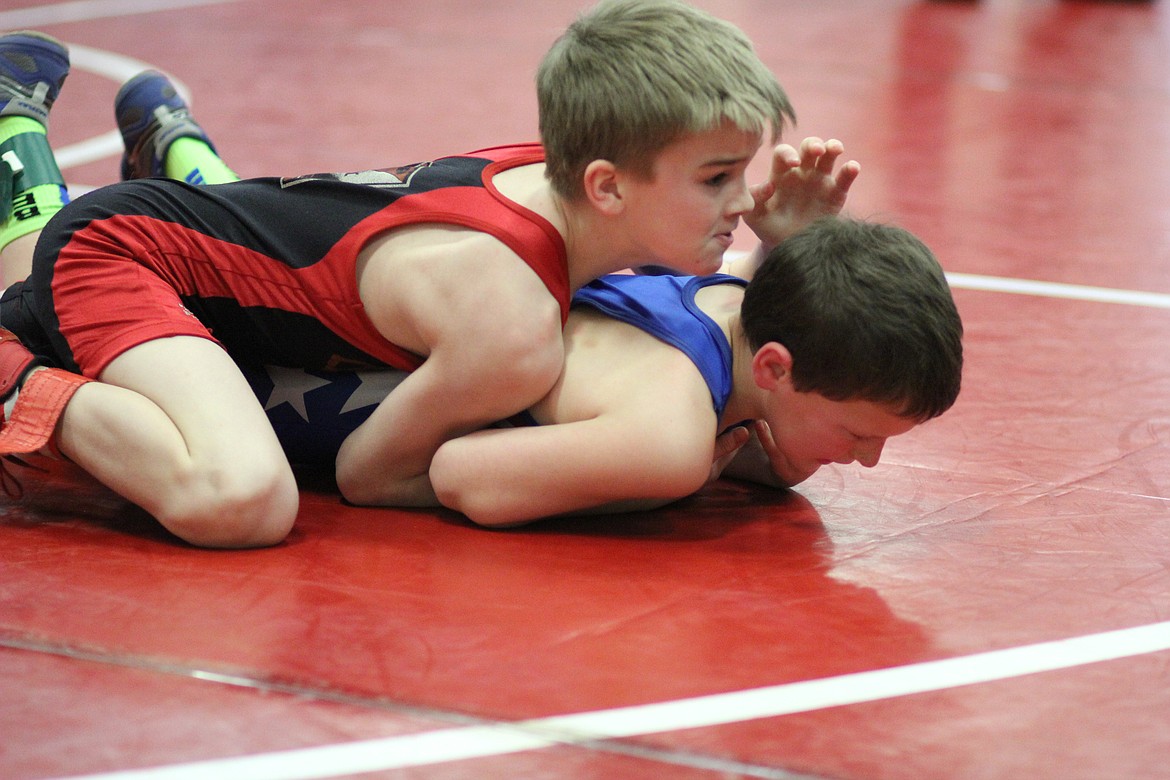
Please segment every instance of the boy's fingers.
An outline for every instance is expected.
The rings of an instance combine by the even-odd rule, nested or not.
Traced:
[[[746,427],[738,426],[718,436],[715,442],[715,446],[713,460],[717,461],[736,452],[748,441],[750,434]]]
[[[802,141],[800,150],[801,166],[806,169],[812,169],[817,167],[820,161],[826,153],[825,141],[817,137],[808,137]]]
[[[802,159],[801,153],[789,144],[780,144],[773,149],[771,164],[771,175],[773,179],[778,178],[788,171],[801,165]]]

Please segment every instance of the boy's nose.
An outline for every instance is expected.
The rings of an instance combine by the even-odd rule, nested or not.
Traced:
[[[852,453],[855,460],[864,467],[871,468],[878,464],[886,441],[884,438],[879,440],[865,441],[859,443]]]
[[[737,216],[743,215],[752,210],[755,206],[755,202],[751,194],[746,178],[741,178],[739,191],[736,193],[735,197],[728,202],[728,210],[729,214]]]

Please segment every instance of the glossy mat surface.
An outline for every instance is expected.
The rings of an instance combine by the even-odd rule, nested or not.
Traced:
[[[178,545],[139,513],[66,468],[26,479],[29,496],[0,504],[0,777],[26,780],[157,768],[150,777],[643,778],[1038,779],[1170,778],[1170,138],[1170,12],[1163,2],[796,0],[704,0],[701,5],[743,26],[791,95],[803,135],[839,136],[863,167],[849,211],[897,222],[924,237],[949,271],[967,331],[964,393],[950,414],[890,443],[879,468],[829,467],[791,493],[769,493],[726,482],[660,512],[584,521],[556,521],[504,532],[476,529],[453,514],[348,508],[321,479],[306,478],[301,519],[287,543],[268,551],[210,552]],[[115,179],[119,150],[110,107],[120,81],[148,65],[176,74],[227,161],[243,176],[381,167],[536,136],[532,75],[540,55],[583,4],[569,0],[489,2],[252,0],[160,3],[40,3],[0,11],[0,29],[39,28],[70,42],[76,65],[54,114],[51,138],[77,191]]]

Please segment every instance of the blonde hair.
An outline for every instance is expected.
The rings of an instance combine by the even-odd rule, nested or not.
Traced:
[[[728,122],[745,131],[779,135],[787,121],[795,122],[795,113],[775,77],[758,58],[749,39],[737,27],[678,0],[606,0],[578,18],[554,44],[541,63],[537,76],[541,139],[545,149],[548,176],[555,191],[571,200],[581,193],[584,170],[592,160],[603,159],[650,178],[655,160],[660,150],[686,135],[708,131]]]

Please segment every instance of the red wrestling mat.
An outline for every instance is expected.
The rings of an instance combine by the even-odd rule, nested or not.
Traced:
[[[139,513],[59,464],[47,475],[16,469],[29,494],[0,505],[0,776],[21,780],[160,768],[152,777],[596,778],[1170,778],[1170,507],[1170,285],[1168,17],[1165,4],[1028,0],[745,4],[712,0],[701,5],[742,25],[790,92],[805,134],[835,134],[863,164],[850,212],[895,221],[924,237],[952,274],[967,330],[964,393],[948,415],[890,443],[879,468],[828,467],[793,493],[769,493],[728,482],[659,512],[487,532],[449,514],[345,507],[320,475],[306,475],[299,523],[287,543],[269,550],[212,553],[175,542]],[[531,74],[540,55],[580,6],[574,2],[454,5],[417,2],[319,4],[263,1],[190,4],[149,13],[77,19],[50,3],[0,13],[0,28],[37,27],[74,44],[75,71],[54,114],[51,138],[76,157],[64,174],[80,188],[113,180],[118,158],[99,139],[111,129],[115,77],[127,57],[178,74],[225,158],[243,175],[355,169],[534,136]]]

